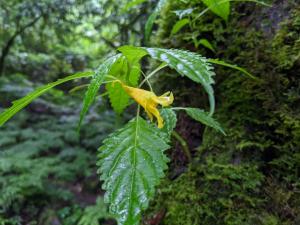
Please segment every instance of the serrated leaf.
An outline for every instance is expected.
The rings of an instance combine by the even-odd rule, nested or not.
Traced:
[[[214,93],[212,86],[211,86],[214,82],[213,77],[215,74],[212,70],[213,68],[207,59],[197,54],[192,52],[174,49],[149,48],[143,48],[148,51],[149,55],[153,58],[159,60],[168,64],[168,66],[176,70],[180,74],[187,77],[196,82],[202,84],[209,97],[210,107],[210,114],[213,114],[215,106]]]
[[[129,62],[140,61],[141,58],[148,54],[149,53],[145,50],[139,47],[138,47],[127,45],[120,47],[117,49],[127,58]]]
[[[215,129],[225,135],[226,135],[224,131],[218,122],[213,119],[208,113],[203,110],[196,108],[183,108],[189,116],[197,121],[202,123],[206,125]]]
[[[151,14],[146,22],[145,27],[145,39],[147,43],[149,41],[153,26],[156,19],[159,14],[164,6],[167,2],[169,0],[159,0],[158,4],[157,5],[152,14]]]
[[[148,207],[149,201],[153,196],[155,191],[155,187],[159,182],[160,178],[164,176],[164,171],[167,167],[168,158],[163,153],[169,147],[166,141],[166,134],[157,128],[150,124],[140,117],[137,117],[129,122],[125,127],[112,134],[104,141],[104,145],[99,149],[100,153],[99,155],[100,159],[98,163],[100,167],[99,170],[102,174],[100,178],[104,181],[103,188],[107,191],[105,195],[105,201],[110,204],[110,211],[116,218],[119,225],[138,225],[141,218],[141,212]]]
[[[114,76],[130,86],[137,86],[140,76],[141,72],[140,63],[140,59],[148,53],[143,49],[132,46],[123,46],[118,49],[123,55],[113,66],[111,73]],[[128,105],[130,98],[119,83],[113,83],[111,84],[107,84],[106,87],[108,91],[111,104],[115,112],[121,114]]]
[[[121,54],[117,54],[117,55],[111,57],[104,61],[99,67],[96,71],[88,87],[88,89],[85,94],[85,98],[84,99],[79,121],[78,127],[79,129],[85,116],[88,111],[89,108],[93,103],[100,87],[104,80],[106,75],[108,74],[112,66],[121,56]]]
[[[127,106],[130,98],[126,92],[125,92],[120,83],[113,83],[111,84],[107,84],[106,86],[107,92],[108,90],[109,98],[110,102],[113,109],[116,113],[121,114]]]
[[[186,18],[184,19],[182,19],[176,22],[173,27],[171,31],[171,35],[173,35],[179,32],[185,25],[189,24],[190,20]]]
[[[228,20],[228,17],[230,13],[230,3],[229,1],[219,0],[202,0],[205,5],[214,13],[222,18],[226,21]]]
[[[160,110],[160,113],[163,118],[164,122],[164,125],[162,129],[160,129],[168,135],[168,138],[170,138],[172,132],[175,127],[176,127],[177,119],[175,112],[171,109],[167,108],[164,108]]]
[[[77,73],[73,75],[60,79],[52,83],[50,83],[38,88],[24,97],[18,100],[14,101],[12,106],[0,114],[0,126],[1,126],[18,112],[28,105],[29,104],[35,99],[54,87],[63,83],[76,79],[93,76],[94,72],[85,72]]]

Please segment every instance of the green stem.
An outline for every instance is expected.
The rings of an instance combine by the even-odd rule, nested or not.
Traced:
[[[164,68],[167,67],[167,64],[163,63],[159,66],[153,71],[148,75],[146,76],[144,80],[140,83],[139,87],[141,87],[145,82],[150,81],[148,80],[158,72]]]
[[[191,162],[192,158],[190,152],[190,150],[189,150],[187,142],[183,139],[184,138],[180,136],[180,134],[175,131],[172,131],[172,136],[179,142],[182,147],[183,151],[185,154],[189,162]]]

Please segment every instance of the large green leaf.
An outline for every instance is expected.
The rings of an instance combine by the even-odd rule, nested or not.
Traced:
[[[219,0],[202,0],[205,5],[213,12],[217,15],[224,19],[226,22],[228,19],[228,17],[230,13],[230,3],[229,1]]]
[[[99,67],[96,71],[86,92],[85,97],[83,102],[83,106],[80,114],[80,118],[78,127],[79,129],[85,116],[88,111],[89,108],[93,103],[100,87],[104,80],[106,75],[108,74],[112,66],[121,56],[121,54],[117,54],[117,55],[111,57],[104,61]]]
[[[100,153],[99,155],[100,159],[98,163],[101,174],[101,178],[104,182],[103,187],[106,191],[105,197],[105,201],[110,203],[110,211],[117,219],[119,225],[138,225],[141,218],[141,211],[147,208],[150,198],[154,196],[155,187],[159,182],[160,178],[164,176],[164,171],[167,167],[168,158],[163,153],[169,147],[166,141],[166,134],[140,117],[137,117],[129,122],[125,127],[112,134],[104,141],[104,145],[99,149]]]
[[[14,101],[12,106],[0,114],[0,126],[1,126],[13,116],[22,109],[32,102],[32,101],[52,88],[58,85],[75,79],[87,77],[91,76],[95,73],[94,72],[87,72],[83,72],[72,75],[56,81],[52,83],[50,83],[38,88],[24,97],[18,100]]]
[[[214,93],[212,86],[214,82],[213,77],[215,74],[212,70],[213,68],[206,58],[192,52],[174,49],[149,48],[143,48],[148,51],[149,55],[153,58],[159,60],[168,64],[168,66],[174,69],[179,73],[184,76],[186,76],[192,80],[198,83],[202,84],[202,85],[208,94],[210,103],[210,114],[213,114],[215,106]]]
[[[196,108],[183,108],[181,109],[185,110],[188,115],[192,118],[199,122],[203,123],[203,124],[213,128],[225,135],[225,133],[224,131],[218,122],[211,117],[208,113],[203,110]]]

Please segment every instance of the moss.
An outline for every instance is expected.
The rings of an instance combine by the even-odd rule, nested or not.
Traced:
[[[192,42],[186,40],[186,35],[179,34],[175,37],[169,38],[170,27],[174,24],[174,19],[169,12],[179,7],[189,7],[176,4],[168,6],[162,17],[164,22],[161,26],[156,39],[157,45],[189,49],[216,58],[220,58],[224,60],[244,67],[260,79],[254,80],[244,77],[239,72],[218,67],[215,87],[217,103],[217,112],[215,116],[224,126],[228,135],[224,138],[210,129],[206,129],[203,135],[203,142],[196,153],[197,156],[187,172],[172,180],[165,180],[161,186],[148,214],[148,222],[154,219],[163,209],[164,215],[161,219],[161,224],[209,225],[228,224],[253,224],[272,225],[278,224],[291,225],[300,223],[300,200],[299,189],[300,157],[299,153],[300,139],[300,85],[299,81],[300,67],[300,8],[294,8],[282,22],[272,20],[272,16],[281,4],[286,4],[286,8],[291,9],[294,1],[284,3],[276,1],[273,7],[266,9],[249,3],[234,5],[234,10],[230,21],[227,25],[218,18],[213,19],[211,14],[196,23],[196,28],[186,28],[184,34],[200,34],[209,38],[218,51],[214,54],[206,49],[196,49]],[[176,83],[176,88],[180,87],[185,90],[190,87],[190,83]],[[275,29],[266,29],[267,23]],[[200,7],[194,3],[187,3],[194,7]],[[194,89],[189,88],[190,93],[194,96]],[[164,80],[168,85],[173,84]],[[169,173],[173,173],[172,166]],[[261,23],[262,19],[266,22]]]

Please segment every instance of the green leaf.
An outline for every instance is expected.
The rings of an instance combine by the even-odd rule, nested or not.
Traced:
[[[196,44],[199,45],[200,44],[205,47],[211,50],[211,51],[215,52],[215,50],[210,42],[206,39],[200,39],[198,43]],[[196,46],[197,48],[199,47],[197,46]]]
[[[168,158],[163,153],[169,147],[166,141],[166,134],[140,117],[137,117],[129,122],[125,127],[112,134],[104,141],[104,145],[99,149],[100,153],[99,155],[100,159],[98,165],[100,166],[99,170],[102,174],[100,178],[104,181],[103,187],[106,191],[105,197],[105,201],[110,203],[110,211],[116,218],[119,225],[138,225],[141,218],[141,212],[147,208],[149,201],[154,195],[155,187],[159,182],[160,178],[164,176],[164,171],[167,167]]]
[[[73,75],[58,80],[52,83],[50,83],[38,88],[24,97],[18,100],[14,101],[12,106],[0,114],[0,126],[1,126],[13,116],[22,109],[32,102],[32,101],[52,88],[60,84],[67,82],[71,80],[92,76],[95,72],[85,72],[77,73]]]
[[[239,71],[243,73],[253,79],[258,79],[258,78],[249,73],[247,70],[243,68],[236,65],[230,64],[225,62],[218,59],[208,59],[209,62],[215,64],[220,65],[234,69]]]
[[[189,116],[197,121],[202,123],[206,125],[215,129],[225,135],[226,135],[224,131],[218,122],[213,119],[208,113],[200,109],[196,108],[181,108],[186,111],[186,112]]]
[[[132,46],[123,46],[118,49],[123,55],[113,66],[111,72],[112,75],[121,80],[128,85],[134,87],[138,85],[138,81],[141,73],[140,62],[139,62],[142,57],[148,54],[146,50]],[[128,105],[130,98],[119,83],[112,83],[106,85],[109,94],[109,98],[112,106],[115,112],[121,114]]]
[[[171,31],[171,35],[173,35],[180,31],[185,25],[189,24],[190,20],[186,18],[184,19],[182,19],[176,22]]]
[[[150,48],[143,48],[148,51],[149,55],[153,58],[159,60],[168,64],[168,66],[176,70],[180,74],[187,77],[196,82],[202,84],[205,90],[208,94],[210,103],[210,114],[213,114],[215,106],[214,93],[212,86],[214,82],[213,77],[215,74],[212,70],[213,68],[206,58],[192,52],[180,50],[172,49]]]
[[[160,111],[161,116],[162,116],[164,121],[164,125],[162,129],[161,130],[167,134],[168,138],[172,137],[171,136],[171,134],[174,128],[176,127],[177,119],[175,112],[171,109],[167,108],[162,108]]]
[[[130,10],[128,9],[130,9],[147,1],[145,0],[133,0],[131,1],[130,1],[123,7],[122,12],[126,12]]]
[[[142,48],[128,45],[124,45],[126,46],[119,47],[118,50],[127,58],[129,62],[140,61],[141,58],[148,54],[148,52]]]
[[[117,54],[117,55],[111,57],[104,61],[99,67],[95,73],[87,90],[85,96],[83,103],[83,106],[80,114],[80,118],[78,126],[78,130],[80,127],[85,116],[88,111],[89,108],[93,103],[100,87],[104,80],[106,75],[108,74],[112,66],[121,56],[121,54]]]
[[[213,12],[217,15],[224,19],[226,22],[228,19],[228,17],[230,13],[230,3],[229,1],[219,0],[202,0],[205,5]]]
[[[161,11],[163,7],[164,7],[168,0],[159,0],[158,4],[157,5],[152,14],[151,14],[146,22],[145,27],[145,39],[147,43],[149,41],[153,26],[155,21],[157,17]]]

